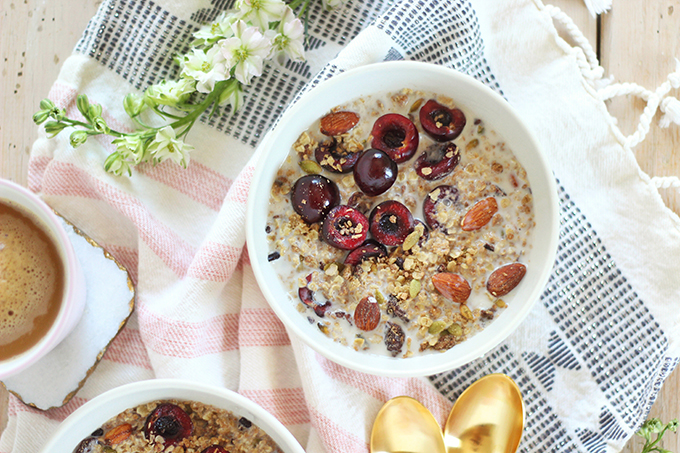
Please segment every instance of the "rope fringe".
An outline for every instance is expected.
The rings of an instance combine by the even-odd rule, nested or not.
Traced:
[[[545,5],[545,9],[555,21],[561,24],[574,42],[579,47],[575,48],[569,46],[572,51],[576,49],[577,62],[585,79],[595,90],[600,100],[605,101],[617,96],[635,95],[646,102],[646,106],[640,116],[638,125],[635,132],[629,136],[624,136],[618,127],[612,127],[613,132],[617,138],[626,148],[631,149],[643,141],[650,130],[652,120],[659,110],[662,114],[658,126],[665,128],[673,124],[680,125],[680,100],[668,94],[671,90],[680,88],[680,60],[676,59],[675,71],[668,75],[666,81],[653,91],[634,83],[612,83],[612,77],[604,78],[604,69],[599,64],[597,56],[589,42],[570,17],[559,8],[552,5]],[[668,177],[652,177],[651,181],[657,188],[662,189],[674,188],[680,191],[680,178],[673,176]],[[611,8],[611,0],[584,0],[591,14],[599,14]],[[612,118],[615,125],[617,119]]]

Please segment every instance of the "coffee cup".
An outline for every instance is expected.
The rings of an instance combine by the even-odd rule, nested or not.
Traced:
[[[21,186],[0,178],[0,379],[10,377],[29,367],[56,347],[74,328],[82,316],[86,299],[86,288],[84,276],[73,247],[61,222],[49,206],[34,194]]]

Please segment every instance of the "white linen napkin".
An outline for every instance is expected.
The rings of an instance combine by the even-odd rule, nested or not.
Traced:
[[[679,283],[670,277],[678,272],[678,223],[611,128],[615,127],[589,79],[584,78],[583,52],[569,47],[557,36],[551,17],[539,1],[445,1],[427,0],[392,2],[353,0],[339,12],[325,13],[316,5],[312,14],[310,63],[270,67],[246,95],[246,105],[236,116],[224,111],[196,126],[189,139],[197,149],[186,172],[169,164],[142,168],[129,179],[109,176],[100,167],[112,147],[106,139],[72,150],[65,137],[35,142],[29,169],[31,187],[135,272],[139,311],[114,344],[117,354],[107,355],[76,398],[63,408],[40,414],[11,399],[9,426],[0,439],[0,452],[36,452],[59,420],[80,404],[113,386],[150,377],[183,377],[232,388],[266,408],[287,426],[309,452],[366,452],[371,423],[381,405],[391,397],[404,394],[420,399],[442,424],[455,397],[477,378],[492,372],[506,372],[518,382],[527,402],[527,424],[520,452],[564,451],[595,452],[619,450],[644,418],[663,381],[678,362],[678,310],[668,314],[667,302],[677,300]],[[264,132],[303,86],[360,64],[399,58],[429,61],[459,69],[500,90],[527,121],[543,145],[561,186],[562,229],[558,259],[542,300],[519,330],[492,352],[466,366],[428,379],[394,379],[369,377],[331,363],[293,337],[289,337],[260,294],[243,250],[245,198],[253,168],[248,161]],[[149,3],[143,0],[107,0],[92,20],[49,95],[73,115],[76,92],[104,105],[107,121],[125,122],[120,100],[130,89],[141,89],[171,72],[170,55],[181,49],[198,23],[213,18],[222,6],[197,1]],[[342,52],[312,79],[313,74],[342,48]],[[653,226],[630,212],[653,216]]]

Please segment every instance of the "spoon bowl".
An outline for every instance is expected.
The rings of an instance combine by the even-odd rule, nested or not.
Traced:
[[[503,374],[490,374],[478,380],[467,388],[459,397],[452,408],[444,428],[444,440],[446,447],[446,453],[514,453],[517,449],[521,440],[524,423],[524,403],[518,386],[511,378]]]
[[[384,405],[378,413],[373,425],[370,441],[370,453],[442,453],[446,452],[441,428],[430,411],[415,399],[405,396],[400,396],[391,399]]]

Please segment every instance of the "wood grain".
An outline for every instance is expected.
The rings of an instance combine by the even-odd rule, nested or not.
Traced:
[[[27,165],[30,148],[37,137],[37,129],[31,121],[31,117],[57,77],[61,64],[74,47],[89,19],[95,13],[100,1],[64,2],[53,0],[1,0],[0,5],[0,72],[0,176],[25,185],[27,178]],[[590,16],[582,0],[555,0],[546,2],[557,5],[572,18],[596,49],[599,35],[602,66],[619,82],[634,82],[651,89],[656,88],[675,67],[674,57],[680,57],[680,4],[674,0],[614,0],[613,10],[602,16],[598,32],[598,21]],[[643,171],[651,175],[680,175],[680,162],[672,152],[680,143],[680,127],[661,129],[654,125],[647,139],[634,150]],[[680,416],[680,368],[667,381],[650,414],[665,421]],[[636,99],[618,99],[611,102],[610,112],[617,117],[624,132],[633,132],[644,104]],[[676,213],[680,213],[680,198],[674,190],[661,191],[663,198]],[[680,453],[680,436],[669,433],[664,443],[665,448]],[[0,431],[6,420],[7,393],[0,386]],[[638,453],[642,443],[634,438],[622,453]]]

